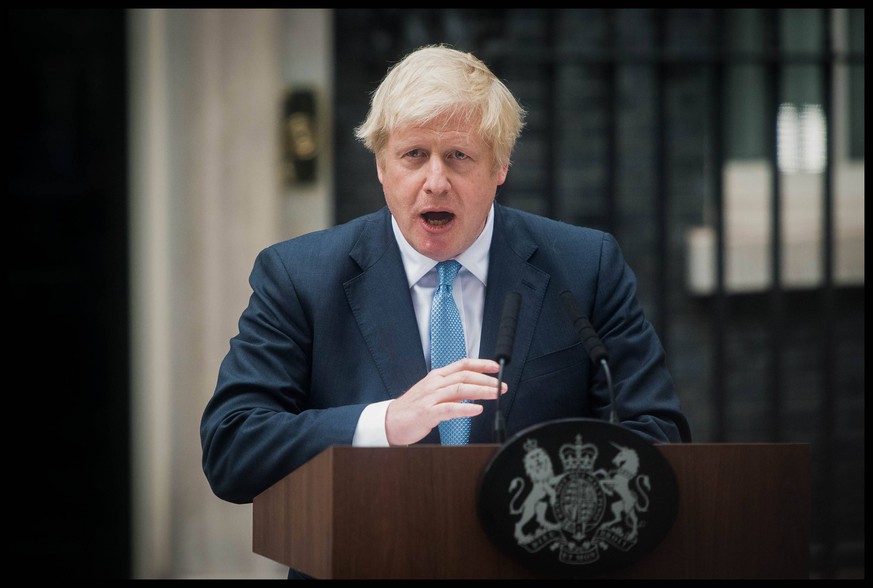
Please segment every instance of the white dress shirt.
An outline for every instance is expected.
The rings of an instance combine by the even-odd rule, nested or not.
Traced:
[[[462,320],[468,357],[477,358],[479,354],[490,246],[493,232],[494,210],[492,205],[483,231],[468,249],[455,258],[463,267],[453,283],[453,295]],[[392,228],[399,247],[410,290],[426,364],[429,370],[431,365],[430,352],[430,313],[434,292],[437,286],[436,261],[417,252],[406,240],[392,215]],[[353,446],[388,446],[385,428],[385,417],[388,406],[392,399],[372,404],[365,408],[360,417],[353,440]]]

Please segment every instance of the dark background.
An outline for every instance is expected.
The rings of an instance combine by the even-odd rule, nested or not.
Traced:
[[[9,230],[8,281],[12,357],[7,362],[14,384],[6,384],[7,396],[17,400],[8,426],[13,467],[5,478],[20,490],[6,500],[15,520],[10,564],[15,569],[40,575],[52,581],[74,578],[129,578],[131,571],[128,309],[126,47],[124,10],[13,10],[8,11],[12,68],[8,88],[12,132],[9,186],[13,212],[5,217]]]

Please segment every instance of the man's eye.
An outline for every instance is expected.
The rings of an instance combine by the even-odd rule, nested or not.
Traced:
[[[414,149],[407,152],[407,156],[409,157],[416,158],[421,157],[423,154],[421,150],[419,149]]]
[[[454,151],[452,155],[455,159],[462,160],[467,159],[468,156],[463,152],[459,151]]]

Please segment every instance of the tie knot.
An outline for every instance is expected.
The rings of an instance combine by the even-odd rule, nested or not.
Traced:
[[[437,264],[438,280],[440,286],[445,285],[451,286],[454,280],[462,267],[460,263],[455,260],[447,260]]]

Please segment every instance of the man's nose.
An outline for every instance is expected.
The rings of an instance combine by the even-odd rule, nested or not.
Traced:
[[[428,193],[441,194],[449,191],[450,183],[447,173],[445,160],[436,157],[429,160],[426,170],[427,176],[425,182],[424,188]]]

